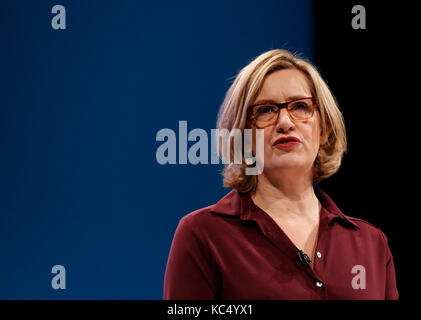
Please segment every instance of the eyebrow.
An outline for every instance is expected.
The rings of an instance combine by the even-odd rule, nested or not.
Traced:
[[[308,96],[299,95],[295,95],[293,96],[289,96],[287,100],[284,102],[287,102],[298,99],[308,98]],[[270,99],[259,99],[261,100],[257,100],[254,104],[259,104],[265,102],[277,103],[276,100]],[[283,101],[282,103],[284,103]]]

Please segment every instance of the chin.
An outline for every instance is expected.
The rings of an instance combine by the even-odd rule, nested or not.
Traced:
[[[287,154],[280,156],[272,157],[269,161],[265,160],[264,167],[268,169],[274,169],[274,170],[290,168],[299,168],[308,167],[308,161],[306,161],[299,156],[295,155],[288,155]]]

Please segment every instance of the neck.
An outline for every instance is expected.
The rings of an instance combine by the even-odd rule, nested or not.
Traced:
[[[275,218],[296,218],[300,217],[305,218],[317,219],[321,206],[314,192],[312,177],[297,176],[297,175],[288,177],[283,175],[281,179],[272,179],[263,173],[258,178],[258,183],[255,193],[251,195],[253,202],[262,209]]]

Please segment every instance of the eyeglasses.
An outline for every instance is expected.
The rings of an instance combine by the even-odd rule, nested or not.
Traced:
[[[252,105],[248,107],[250,119],[255,123],[256,127],[260,128],[264,128],[277,122],[280,112],[281,108],[286,108],[289,116],[293,121],[304,121],[309,119],[313,116],[315,108],[318,107],[316,103],[317,99],[312,97],[307,97],[303,98],[296,99],[283,103],[279,103],[265,102]]]

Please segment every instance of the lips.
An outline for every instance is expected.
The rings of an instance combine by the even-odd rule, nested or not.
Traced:
[[[273,144],[273,146],[280,145],[280,146],[285,145],[294,145],[302,142],[297,138],[292,136],[288,136],[286,137],[282,137],[277,139]]]

